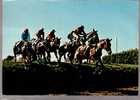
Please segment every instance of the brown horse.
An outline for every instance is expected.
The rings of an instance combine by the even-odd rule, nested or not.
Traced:
[[[112,53],[111,47],[111,43],[109,42],[113,39],[107,39],[109,38],[100,40],[98,44],[97,43],[97,47],[95,50],[95,47],[89,47],[88,50],[86,54],[84,53],[86,49],[83,49],[84,47],[82,49],[81,45],[76,51],[76,55],[75,56],[77,61],[81,64],[83,59],[87,59],[89,63],[90,62],[92,61],[90,60],[97,60],[96,66],[97,64],[98,66],[99,61],[102,66],[103,66],[103,64],[101,60],[102,53],[102,49],[105,49],[109,55],[110,54]]]

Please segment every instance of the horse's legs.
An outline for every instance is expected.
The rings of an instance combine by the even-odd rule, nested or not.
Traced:
[[[27,55],[25,59],[27,62],[28,63],[30,63],[30,59]]]
[[[95,59],[93,54],[90,58],[90,63],[89,61],[90,65],[92,63],[94,63]]]
[[[64,54],[64,58],[67,63],[66,54]]]
[[[22,57],[22,62],[25,63],[26,63],[26,60],[23,54]]]
[[[38,57],[39,63],[43,62],[42,61],[42,54],[39,54]]]
[[[91,64],[91,59],[90,60],[89,58],[88,63]]]
[[[87,62],[89,65],[90,61],[90,57],[91,56],[87,55]]]
[[[46,63],[45,51],[43,54],[43,57]]]
[[[32,55],[32,59],[33,61],[37,60],[37,56],[35,51],[33,51]]]
[[[89,63],[91,63],[89,64],[93,63],[94,58],[92,54],[90,57]]]
[[[30,54],[27,58],[29,63],[31,63],[31,57]]]
[[[58,62],[61,62],[62,54],[59,54],[59,58]]]
[[[48,62],[50,62],[50,58],[51,58],[50,52],[47,52],[47,58]]]
[[[14,60],[16,63],[16,50],[14,46],[13,50],[14,56]]]
[[[31,56],[31,51],[30,51],[27,57],[29,63],[32,63]]]
[[[16,54],[14,54],[14,60],[16,63]]]
[[[71,64],[73,64],[73,58],[72,54],[68,54],[70,55],[68,56]]]
[[[79,64],[82,64],[82,56],[79,56]]]
[[[57,59],[57,61],[59,61],[57,53],[57,51],[54,51],[54,53]]]
[[[103,67],[103,64],[101,58],[99,58],[99,61],[102,67]]]

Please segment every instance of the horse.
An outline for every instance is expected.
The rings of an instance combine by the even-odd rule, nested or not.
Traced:
[[[59,55],[59,62],[61,62],[62,55],[63,57],[64,55],[64,59],[67,63],[66,54],[68,51],[68,43],[66,41],[66,43],[59,47],[58,53]]]
[[[46,45],[47,49],[46,47],[47,56],[47,60],[50,62],[51,57],[50,53],[53,52],[54,52],[55,56],[57,59],[57,61],[59,61],[57,51],[59,48],[61,40],[62,39],[57,37],[54,39],[55,40],[50,42],[46,37]]]
[[[64,54],[64,60],[66,58],[65,55],[67,52],[68,54],[67,55],[69,59],[71,64],[73,64],[74,60],[74,57],[76,49],[80,46],[80,41],[84,39],[84,37],[79,35],[79,37],[77,38],[73,36],[74,35],[70,33],[69,35],[68,33],[68,39],[71,41],[67,44],[67,48],[65,47],[64,49],[64,46],[60,47],[59,53],[60,59],[59,59],[61,62],[61,58]]]
[[[91,62],[91,60],[97,60],[96,65],[98,66],[99,61],[102,67],[103,65],[103,64],[101,60],[102,52],[103,49],[106,50],[109,55],[111,55],[112,52],[111,47],[111,43],[110,43],[112,39],[106,38],[108,39],[103,39],[98,42],[100,43],[97,43],[97,48],[93,47],[89,47],[85,56],[84,52],[86,51],[83,51],[87,49],[80,49],[80,46],[76,51],[75,56],[77,61],[81,64],[83,59],[87,59],[88,62]]]
[[[39,61],[43,60],[42,59],[42,56],[45,61],[46,63],[46,49],[47,51],[46,43],[43,39],[42,41],[36,42],[35,46],[35,50],[38,62]]]
[[[14,46],[13,49],[13,50],[15,61],[16,63],[16,59],[17,55],[22,55],[22,58],[24,63],[31,63],[32,51],[31,43],[29,42],[21,41],[17,41]]]
[[[75,41],[77,40],[70,42],[67,44],[67,50],[68,54],[67,55],[69,59],[71,64],[75,63],[74,62],[74,57],[76,50],[80,45],[80,41]]]

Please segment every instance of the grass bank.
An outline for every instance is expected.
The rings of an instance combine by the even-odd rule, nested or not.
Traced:
[[[58,93],[73,94],[75,90],[76,91],[86,91],[99,90],[114,89],[123,87],[138,86],[138,65],[129,65],[119,64],[121,65],[114,64],[106,65],[98,70],[97,69],[94,64],[91,65],[87,64],[77,65],[79,64],[72,65],[68,63],[61,63],[59,64],[55,62],[49,63],[39,64],[35,62],[32,64],[28,64],[8,62],[4,62],[3,65],[3,94],[20,94],[24,95],[33,94],[43,94]]]

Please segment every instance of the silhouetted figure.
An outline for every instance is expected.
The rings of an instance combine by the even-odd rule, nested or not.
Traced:
[[[26,29],[22,32],[21,37],[21,42],[20,40],[17,44],[18,47],[22,47],[24,43],[25,42],[29,42],[30,40],[30,38],[29,29]]]
[[[39,41],[40,40],[44,40],[44,28],[41,28],[37,33],[36,35]]]
[[[16,61],[16,56],[19,54],[21,54],[24,61],[25,62],[31,62],[32,52],[33,48],[32,50],[32,45],[30,41],[30,37],[29,30],[27,29],[25,29],[24,32],[22,32],[21,38],[22,40],[15,43],[13,50],[15,59],[15,63]]]
[[[23,42],[24,41],[30,41],[30,37],[29,30],[27,29],[25,29],[21,36]]]
[[[54,28],[47,36],[47,40],[50,42],[53,42],[55,39],[55,32],[56,32]]]
[[[72,40],[70,41],[77,40],[79,41],[82,37],[85,42],[86,40],[86,34],[84,30],[84,26],[82,25],[73,31],[68,35],[68,39]],[[81,35],[82,35],[82,36],[81,37]]]
[[[35,53],[36,51],[36,47],[38,44],[40,42],[44,40],[44,28],[42,28],[36,33],[37,39],[37,41],[35,45]]]

